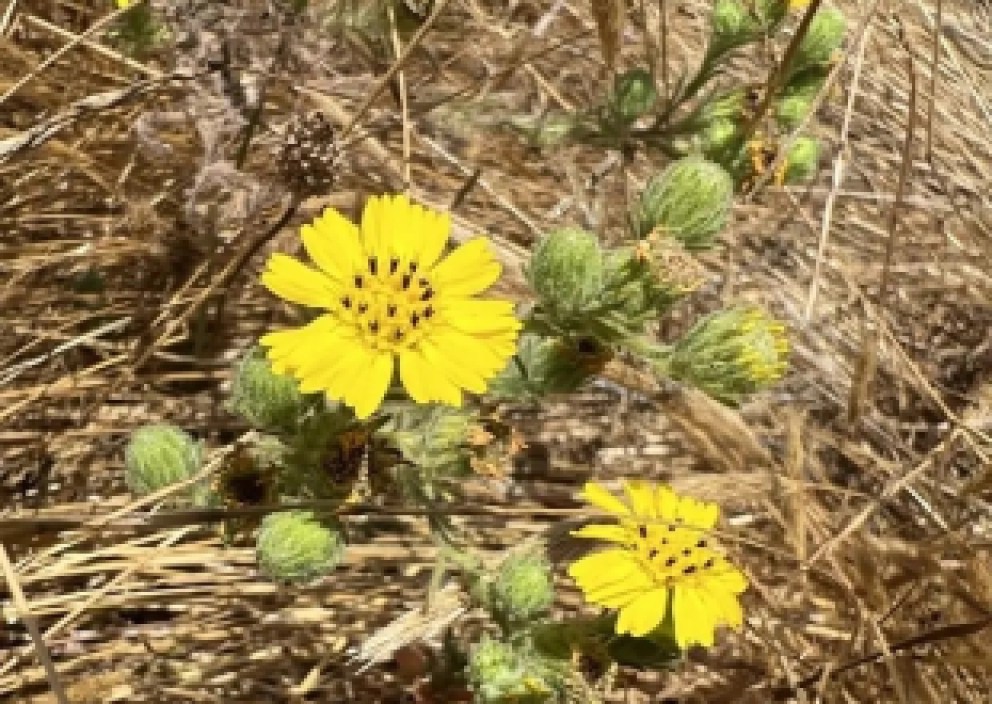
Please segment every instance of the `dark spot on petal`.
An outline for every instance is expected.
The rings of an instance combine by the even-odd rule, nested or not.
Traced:
[[[431,288],[427,288],[423,293],[420,298],[421,301],[428,301],[433,297],[434,293]]]
[[[376,320],[372,320],[369,324],[369,329],[373,334],[377,334],[379,330],[379,322]]]
[[[673,557],[670,557],[666,560],[665,565],[667,567],[673,567],[677,562],[677,558]]]
[[[415,273],[418,269],[418,263],[416,262],[410,262],[409,267],[409,269],[411,273]]]
[[[705,569],[709,569],[713,567],[714,567],[715,563],[714,559],[710,558],[706,560],[702,566]]]
[[[640,536],[642,539],[646,539],[648,534],[646,526],[642,524],[638,526],[638,532]]]
[[[376,275],[378,266],[377,258],[373,256],[369,258],[368,262],[368,266],[369,270],[372,275]]]
[[[683,573],[686,575],[690,575],[694,573],[697,569],[698,568],[694,565],[689,565],[683,569]]]
[[[696,547],[702,549],[707,547],[707,543],[705,539],[701,539],[696,543]]]
[[[690,548],[687,548],[683,549],[682,554],[686,557],[688,557],[692,555],[692,551]]]
[[[364,314],[368,311],[368,307],[367,303],[362,302],[364,303],[360,303],[357,307],[357,310],[359,314]]]
[[[399,263],[399,259],[394,257],[390,259],[389,268],[389,274],[395,274],[398,269]]]
[[[416,328],[420,320],[420,315],[414,312],[411,316],[411,325]]]
[[[430,319],[434,314],[434,310],[432,306],[428,304],[423,311],[423,317]]]
[[[425,287],[429,288],[430,283],[429,282],[426,278],[421,278],[418,280],[418,284],[421,288],[425,288]]]
[[[361,289],[363,286],[364,281],[362,276],[360,275],[355,275],[354,279],[354,283],[355,287]]]
[[[403,290],[407,290],[409,288],[411,281],[411,276],[408,274],[404,274],[401,281],[401,285]]]
[[[393,331],[393,339],[398,342],[399,341],[403,339],[404,335],[402,331],[403,330],[397,329]]]
[[[345,295],[341,300],[342,306],[346,309],[350,309],[352,305],[351,297]]]
[[[653,560],[658,554],[658,550],[653,548],[648,552],[649,559]]]
[[[662,539],[661,537],[661,544],[664,545],[668,545],[669,542],[667,538],[663,537]]]
[[[387,315],[391,318],[395,316],[397,311],[397,306],[394,304],[389,304],[387,307]]]

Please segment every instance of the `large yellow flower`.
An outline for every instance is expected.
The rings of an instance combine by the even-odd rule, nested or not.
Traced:
[[[591,524],[573,532],[575,536],[605,540],[616,545],[581,558],[571,565],[569,571],[590,603],[619,610],[616,631],[637,636],[647,635],[661,624],[671,607],[675,639],[682,649],[692,644],[713,645],[715,627],[722,624],[740,626],[743,614],[737,596],[748,587],[745,576],[716,549],[709,534],[717,520],[719,511],[716,505],[677,495],[668,486],[656,486],[640,481],[627,481],[624,486],[627,502],[622,501],[597,483],[587,483],[583,493],[587,502],[617,516],[618,524]]]
[[[501,270],[485,238],[473,238],[442,258],[450,230],[450,216],[411,203],[406,196],[371,197],[366,203],[360,228],[332,209],[301,229],[302,243],[317,269],[283,254],[273,254],[262,277],[263,284],[277,295],[289,301],[327,311],[304,327],[270,333],[261,339],[276,372],[294,375],[304,393],[319,391],[354,408],[357,417],[366,418],[379,407],[394,376],[397,359],[400,380],[413,401],[461,405],[462,390],[483,394],[489,379],[503,369],[513,353],[520,323],[514,316],[512,302],[476,298],[499,278]]]

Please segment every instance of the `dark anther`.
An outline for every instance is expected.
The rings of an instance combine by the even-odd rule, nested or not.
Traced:
[[[686,557],[687,557],[691,556],[692,552],[693,551],[689,548],[685,548],[684,550],[683,548],[682,554]]]
[[[360,275],[355,275],[354,279],[354,283],[355,287],[361,289],[363,286],[363,277]]]
[[[397,270],[399,265],[399,260],[394,257],[390,259],[389,270],[389,274],[395,274]]]
[[[707,547],[707,543],[705,539],[701,539],[696,543],[696,547],[702,549]]]
[[[417,326],[420,320],[420,315],[414,312],[411,316],[411,324],[414,328],[415,327]]]
[[[709,569],[715,566],[715,562],[711,557],[704,562],[703,567],[705,569]]]
[[[373,256],[369,258],[368,263],[368,267],[370,272],[373,276],[377,274],[377,264],[378,266],[377,258]]]
[[[668,545],[669,542],[667,538],[663,537],[661,540],[662,545]]]
[[[397,306],[394,304],[389,304],[387,307],[387,315],[391,318],[395,316],[397,311]]]
[[[342,304],[345,309],[350,309],[352,304],[352,302],[349,296],[344,296],[341,301]]]
[[[427,306],[426,306],[423,312],[423,316],[426,318],[430,318],[434,315],[434,311],[433,306],[429,305]]]
[[[647,527],[642,524],[638,526],[638,533],[642,539],[646,539],[648,535]]]
[[[407,290],[409,288],[411,281],[411,276],[408,274],[404,274],[402,278],[401,285],[403,290]]]
[[[366,313],[368,309],[368,305],[367,304],[363,302],[358,305],[357,310],[359,314],[364,314]]]
[[[416,262],[410,262],[409,267],[410,272],[415,274],[418,268],[418,263]]]
[[[430,284],[428,280],[425,278],[421,278],[418,280],[418,284],[421,288],[425,288],[425,287],[429,288]]]
[[[693,565],[689,565],[683,569],[683,573],[687,575],[690,575],[694,573],[697,569],[697,567]]]
[[[675,526],[672,525],[668,525],[667,527],[669,532],[675,532],[676,530]]]
[[[420,298],[421,301],[428,301],[433,297],[434,293],[431,288],[427,288],[423,293]]]
[[[678,560],[674,557],[670,557],[665,561],[665,566],[670,568],[674,566]]]
[[[393,335],[394,340],[398,342],[398,341],[402,340],[403,336],[404,336],[402,330],[398,329],[394,330]]]
[[[373,334],[377,334],[379,330],[379,324],[377,320],[372,320],[369,324],[369,329]]]
[[[653,560],[658,554],[658,550],[653,548],[649,551],[648,557],[649,555],[649,559]]]

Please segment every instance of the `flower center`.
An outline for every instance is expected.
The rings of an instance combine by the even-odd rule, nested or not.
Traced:
[[[375,350],[395,352],[413,346],[432,324],[437,312],[433,304],[436,294],[429,279],[419,271],[417,261],[406,262],[394,257],[384,260],[375,256],[369,256],[366,269],[357,271],[341,296],[338,309],[339,317],[353,325],[368,346]]]
[[[633,547],[657,583],[667,587],[688,581],[707,578],[725,570],[730,565],[721,554],[713,548],[703,529],[678,522],[666,525],[637,524]]]

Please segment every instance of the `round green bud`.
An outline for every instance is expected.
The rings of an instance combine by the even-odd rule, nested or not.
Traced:
[[[786,130],[792,130],[799,126],[809,113],[826,79],[826,73],[819,69],[812,69],[795,75],[783,91],[780,98],[775,103],[775,116],[779,124]]]
[[[657,229],[681,241],[687,249],[703,249],[712,246],[715,237],[727,223],[732,203],[734,185],[731,177],[720,165],[697,156],[689,156],[675,162],[650,181],[642,195],[639,208],[639,234],[644,236]]]
[[[287,582],[304,582],[326,575],[340,562],[344,549],[344,542],[340,530],[332,523],[308,511],[287,511],[267,515],[261,523],[256,544],[256,555],[259,568],[264,575],[275,580]]]
[[[744,114],[746,91],[740,88],[713,97],[705,103],[699,111],[699,121],[704,124],[723,119],[740,120]]]
[[[200,469],[202,456],[201,446],[182,430],[168,423],[142,426],[132,433],[125,450],[125,481],[129,489],[137,495],[149,494],[189,478]]]
[[[649,72],[641,68],[635,68],[618,76],[615,81],[613,104],[615,110],[622,120],[629,123],[649,113],[657,102],[658,95],[654,80]]]
[[[601,294],[603,282],[603,256],[598,239],[595,235],[577,228],[562,228],[551,233],[539,240],[534,249],[528,271],[530,284],[552,315],[568,316],[580,313],[594,305]]]
[[[835,8],[821,9],[813,18],[806,34],[802,39],[796,52],[789,75],[793,75],[808,68],[825,65],[832,61],[835,52],[841,45],[844,39],[846,31],[846,21],[842,12]]]
[[[537,618],[548,611],[554,599],[553,583],[549,563],[543,554],[534,550],[512,554],[504,560],[497,570],[494,578],[484,583],[483,600],[485,606],[500,623],[525,623]]]
[[[714,45],[725,51],[754,40],[758,38],[758,27],[746,4],[740,0],[716,0],[711,17],[711,26]]]
[[[737,145],[741,139],[741,131],[738,123],[729,119],[719,119],[712,122],[703,129],[700,135],[700,146],[703,153],[709,158],[719,158]]]
[[[296,426],[304,411],[305,399],[293,377],[275,373],[260,349],[253,349],[237,365],[231,389],[230,408],[258,429],[288,432]]]
[[[817,139],[808,137],[800,137],[793,143],[786,156],[785,169],[783,181],[788,184],[792,184],[806,181],[814,177],[817,172],[820,155],[820,143]]]
[[[468,678],[477,702],[481,704],[540,704],[559,700],[565,681],[564,666],[554,661],[540,656],[524,645],[513,645],[484,636],[482,640],[471,650],[468,666]]]
[[[757,308],[737,307],[713,313],[697,322],[689,332],[672,347],[665,364],[665,371],[674,378],[690,383],[717,399],[732,404],[740,403],[744,395],[756,392],[780,379],[786,370],[789,347],[784,325]]]

